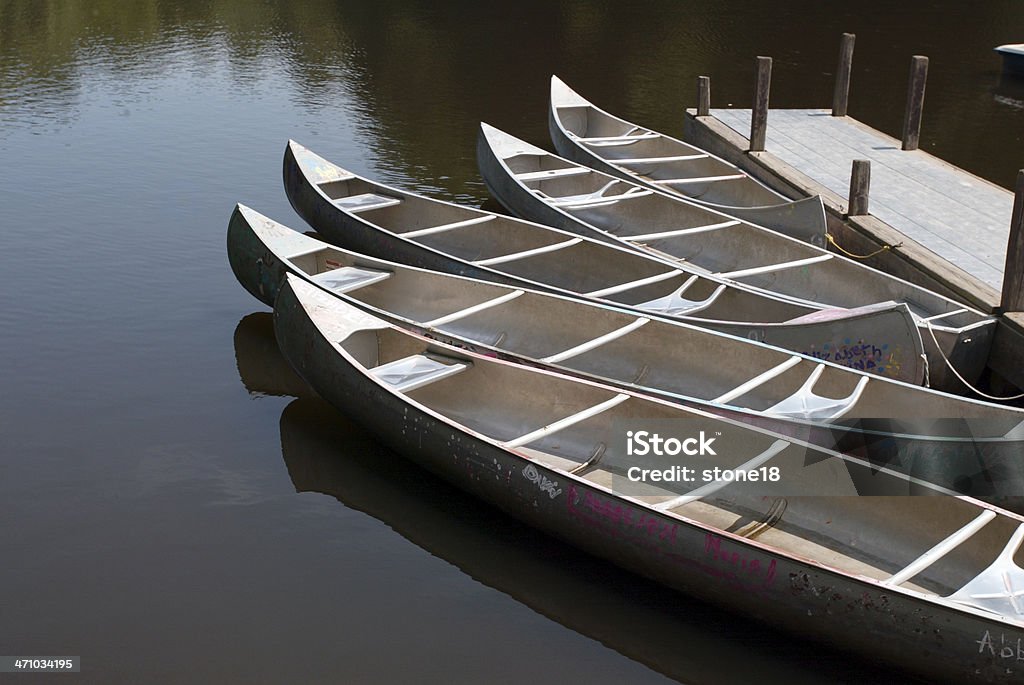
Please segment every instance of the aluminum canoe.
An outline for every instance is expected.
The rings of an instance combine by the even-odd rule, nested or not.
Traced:
[[[1016,591],[1024,585],[1023,518],[967,498],[948,496],[849,496],[855,480],[870,476],[881,489],[902,487],[896,475],[862,472],[854,461],[800,445],[791,439],[655,399],[466,352],[392,327],[306,282],[290,277],[275,303],[275,333],[284,356],[318,393],[392,448],[490,504],[584,550],[652,578],[671,588],[746,614],[806,638],[839,646],[946,683],[1020,682],[1017,649],[1024,651],[1024,624]],[[822,488],[829,496],[778,495],[769,483],[715,481],[703,486],[664,483],[629,489],[622,479],[641,459],[626,455],[621,433],[625,426],[637,428],[672,420],[732,439],[727,455],[687,458],[696,467],[709,463],[742,470],[754,462],[779,464],[798,479],[789,485]]]
[[[287,274],[298,277],[387,322],[458,347],[528,365],[542,367],[658,397],[803,439],[818,446],[864,457],[873,463],[966,494],[993,498],[1007,506],[1024,503],[1024,411],[968,399],[870,375],[830,363],[679,322],[650,318],[601,304],[408,267],[346,251],[290,229],[240,204],[228,224],[228,259],[239,283],[259,300],[272,306]]]
[[[986,367],[996,319],[958,302],[845,257],[682,199],[670,197],[561,158],[486,124],[481,124],[478,142],[478,162],[485,181],[492,194],[518,216],[582,235],[689,265],[693,269],[819,308],[853,308],[887,300],[907,303],[916,319],[928,356],[930,385],[943,390],[967,392],[956,373],[974,385]]]
[[[888,675],[877,666],[850,664],[845,654],[833,653],[818,656],[831,662],[810,663],[799,648],[789,648],[791,635],[765,640],[764,627],[740,614],[728,622],[730,641],[706,627],[723,621],[720,608],[692,601],[627,572],[616,572],[604,561],[567,548],[560,540],[537,534],[489,505],[460,491],[387,448],[319,397],[294,400],[280,414],[281,453],[297,493],[319,493],[336,498],[348,508],[369,514],[412,543],[483,584],[505,594],[535,612],[656,671],[686,685],[721,685],[725,683],[756,683],[760,685],[789,685],[842,675],[846,682],[869,682]],[[357,558],[381,559],[380,549],[361,550]],[[736,659],[736,644],[744,644],[744,659]],[[275,356],[281,356],[271,334]],[[486,680],[485,670],[474,677]]]
[[[1002,57],[1004,71],[1016,76],[1024,75],[1024,44],[1004,44],[993,49]]]
[[[552,142],[560,155],[576,162],[668,194],[686,198],[730,215],[824,247],[827,227],[823,202],[819,196],[793,200],[772,190],[732,164],[698,147],[614,116],[587,101],[557,77],[551,76],[549,126]]]
[[[644,316],[685,320],[709,328],[817,356],[833,358],[841,364],[921,384],[925,370],[917,354],[924,347],[910,314],[896,303],[873,303],[864,308],[822,311],[821,307],[728,281],[652,255],[507,216],[429,198],[371,181],[342,169],[291,140],[285,150],[284,173],[286,192],[298,215],[333,243],[363,254],[423,268],[598,301],[643,312]],[[882,364],[848,352],[849,346],[883,352]]]

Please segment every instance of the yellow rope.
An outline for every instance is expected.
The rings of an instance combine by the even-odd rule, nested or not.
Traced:
[[[831,234],[827,232],[825,234],[827,241],[839,251],[845,255],[852,258],[863,260],[871,258],[883,252],[896,249],[902,247],[903,243],[901,242],[894,245],[884,245],[876,251],[866,255],[859,255],[849,252],[839,245]]]

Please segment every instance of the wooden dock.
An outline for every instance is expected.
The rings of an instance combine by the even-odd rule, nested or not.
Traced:
[[[698,116],[695,110],[686,111],[684,138],[738,165],[759,180],[791,197],[821,195],[825,204],[830,231],[839,246],[853,254],[870,255],[888,245],[900,247],[880,252],[865,261],[868,265],[969,303],[984,311],[995,311],[1000,305],[1000,291],[1013,194],[925,152],[900,150],[900,142],[851,118],[830,116],[830,110],[771,110],[767,125],[765,151],[752,152],[744,127],[750,128],[750,110],[714,110],[707,116]],[[872,161],[868,214],[851,216],[847,212],[852,163],[855,159]]]
[[[855,255],[870,255],[867,264],[968,303],[986,312],[1000,312],[1002,281],[1015,194],[920,150],[902,150],[900,141],[848,117],[834,117],[828,109],[769,110],[763,151],[750,151],[751,109],[714,109],[702,117],[693,109],[686,112],[684,138],[730,161],[773,188],[791,197],[823,196],[830,232],[839,247]],[[1017,387],[1024,387],[1024,313],[1003,315],[989,363],[991,369]],[[865,160],[872,162],[868,214],[849,216],[848,208],[852,161]]]
[[[830,110],[786,110],[772,109],[768,118],[765,149],[787,165],[799,170],[833,193],[844,208],[849,194],[852,161],[859,159],[871,161],[870,213],[932,252],[997,290],[1001,289],[1013,200],[1011,192],[973,175],[921,150],[903,151],[900,142],[849,117],[833,117]],[[751,131],[751,109],[714,109],[711,115],[736,131]]]

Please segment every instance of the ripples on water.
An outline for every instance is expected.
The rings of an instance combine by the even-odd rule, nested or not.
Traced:
[[[227,218],[237,201],[301,229],[280,188],[280,163],[285,141],[293,137],[340,164],[394,184],[476,204],[487,199],[473,159],[477,121],[483,120],[546,146],[546,79],[556,72],[609,110],[677,134],[697,74],[712,74],[714,106],[749,104],[754,55],[775,55],[774,105],[797,107],[827,105],[839,32],[858,32],[851,114],[891,132],[899,129],[907,61],[915,51],[933,56],[923,139],[929,149],[1004,185],[1024,162],[1018,89],[1000,81],[992,45],[1020,40],[1017,2],[985,3],[965,17],[921,3],[863,4],[845,16],[824,3],[609,3],[355,3],[222,0],[146,1],[0,0],[0,269],[7,287],[0,313],[0,522],[1,652],[82,655],[81,682],[284,681],[421,682],[659,682],[866,682],[878,679],[830,654],[696,605],[543,538],[406,465],[310,397],[276,353],[265,315],[247,323],[260,306],[235,284],[223,250]]]

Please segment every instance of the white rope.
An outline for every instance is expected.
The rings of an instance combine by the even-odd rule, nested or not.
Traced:
[[[939,344],[931,323],[929,320],[925,319],[921,321],[925,323],[938,352],[952,373],[968,388],[975,393],[987,399],[994,401],[1011,401],[1024,398],[1024,393],[1012,396],[1004,397],[999,397],[987,394],[978,389],[966,380],[953,366],[942,350]]]

